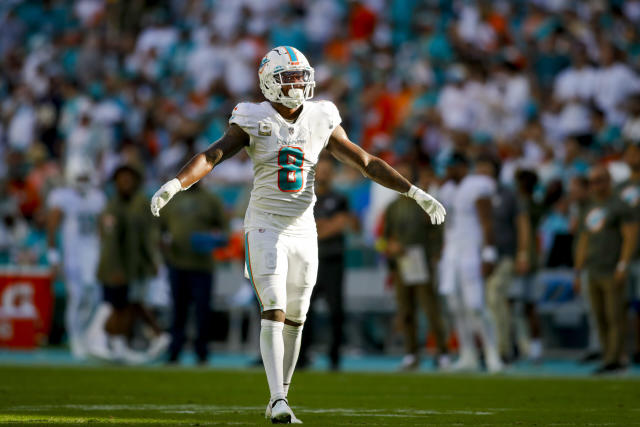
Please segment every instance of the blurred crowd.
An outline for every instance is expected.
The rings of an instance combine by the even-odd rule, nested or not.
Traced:
[[[46,227],[51,190],[77,176],[73,164],[90,164],[91,180],[111,197],[117,193],[110,178],[124,164],[136,167],[145,193],[175,174],[180,164],[223,134],[231,110],[238,101],[261,100],[256,71],[261,58],[272,46],[293,45],[306,54],[315,70],[317,98],[335,101],[351,139],[395,165],[408,159],[413,168],[433,170],[434,179],[425,181],[435,188],[444,181],[452,159],[462,152],[471,164],[486,155],[495,159],[496,183],[526,195],[536,212],[531,243],[537,256],[528,261],[544,266],[553,251],[555,235],[574,234],[573,216],[578,202],[589,197],[588,178],[595,165],[606,165],[612,186],[629,179],[632,170],[623,157],[626,148],[640,140],[640,1],[571,0],[453,1],[429,0],[164,0],[4,0],[0,8],[0,264],[36,265],[49,263]],[[252,182],[252,169],[246,154],[240,154],[221,165],[203,184],[219,188]],[[354,207],[361,216],[380,215],[390,198],[378,197],[375,188]],[[340,187],[357,187],[362,179],[355,171],[339,167],[335,176]],[[224,205],[227,215],[236,218],[246,200],[240,197]],[[377,219],[366,222],[363,232],[374,237]]]

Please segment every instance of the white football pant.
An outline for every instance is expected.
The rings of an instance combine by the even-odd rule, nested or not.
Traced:
[[[267,229],[249,230],[245,235],[245,275],[252,283],[262,311],[278,309],[284,311],[288,320],[299,323],[304,323],[309,308],[312,291],[316,281],[318,265],[318,256],[317,239],[315,235],[304,237],[286,235]]]

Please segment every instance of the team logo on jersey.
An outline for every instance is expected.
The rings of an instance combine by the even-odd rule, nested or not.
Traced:
[[[294,128],[293,127],[289,127],[288,130],[290,135],[293,135],[294,131]]]
[[[640,186],[627,186],[620,194],[621,198],[632,207],[637,207],[640,202]]]
[[[258,121],[258,134],[261,136],[271,136],[272,134],[272,128],[270,123],[262,121]]]
[[[591,210],[587,215],[585,219],[585,224],[589,231],[594,232],[594,233],[600,231],[604,226],[606,221],[607,211],[605,208],[598,207]]]

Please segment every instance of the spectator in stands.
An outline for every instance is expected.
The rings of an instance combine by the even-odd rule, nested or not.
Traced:
[[[432,224],[423,212],[410,206],[410,199],[400,196],[387,207],[384,218],[384,237],[386,241],[385,254],[390,258],[398,308],[398,318],[404,337],[405,355],[400,366],[401,370],[414,370],[420,367],[420,343],[418,339],[418,305],[422,308],[427,317],[430,331],[435,338],[437,350],[435,361],[437,367],[445,368],[449,366],[449,360],[444,326],[437,280],[437,266],[441,255],[443,234],[443,227]],[[417,173],[415,166],[407,159],[396,165],[396,170],[409,180],[415,182]]]
[[[581,220],[575,267],[576,271],[575,279],[579,286],[583,268],[587,273],[588,289],[590,293],[603,351],[603,364],[594,372],[599,374],[619,371],[625,366],[624,347],[626,284],[629,268],[635,248],[638,232],[637,214],[612,191],[610,175],[605,166],[597,165],[589,173],[591,201]]]
[[[606,113],[607,120],[614,124],[621,125],[625,119],[625,115],[622,109],[624,100],[630,95],[640,91],[640,78],[636,72],[625,63],[625,56],[623,51],[608,41],[603,41],[600,46],[600,67],[597,73],[597,82],[594,95],[596,105]]]
[[[31,266],[35,265],[42,266],[47,266],[47,217],[44,209],[40,209],[35,212],[28,231],[23,241],[19,245],[19,252],[17,262],[20,265]]]
[[[626,121],[622,130],[622,135],[627,141],[636,142],[640,141],[640,93],[634,96],[629,98],[627,102],[627,106],[628,116]]]
[[[357,229],[358,225],[357,218],[350,213],[347,198],[335,190],[332,183],[334,175],[333,162],[331,158],[324,157],[320,159],[316,168],[315,183],[315,191],[317,199],[314,209],[318,234],[318,253],[319,257],[318,274],[311,301],[311,305],[306,323],[303,332],[302,341],[298,363],[299,368],[310,364],[309,349],[317,332],[318,321],[313,307],[320,296],[326,301],[329,312],[330,332],[329,350],[330,370],[340,370],[344,322],[344,287],[346,231]]]
[[[221,232],[227,229],[227,223],[221,201],[198,183],[188,190],[176,196],[175,203],[164,210],[160,219],[164,234],[165,257],[168,265],[172,299],[172,310],[171,343],[169,347],[169,363],[177,363],[186,338],[186,330],[189,308],[194,303],[197,334],[194,344],[195,351],[199,364],[206,364],[208,360],[208,344],[210,336],[211,312],[211,300],[213,291],[214,263],[212,252],[221,238]]]
[[[581,45],[575,45],[572,49],[572,64],[557,75],[554,84],[554,97],[563,102],[568,102],[577,100],[586,101],[590,101],[594,95],[596,82],[596,72],[589,62],[586,50]]]
[[[17,264],[18,260],[19,250],[21,246],[20,243],[24,241],[29,233],[29,226],[20,213],[17,200],[8,193],[6,183],[0,182],[0,264],[7,265]]]

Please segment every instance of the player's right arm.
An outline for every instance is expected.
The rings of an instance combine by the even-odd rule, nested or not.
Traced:
[[[164,207],[174,195],[183,190],[187,189],[208,174],[218,164],[234,155],[244,147],[249,145],[250,139],[249,135],[236,124],[231,124],[223,136],[208,147],[205,151],[198,154],[191,159],[179,172],[176,177],[163,185],[153,196],[151,202],[151,211],[154,216],[159,216],[160,209]]]

